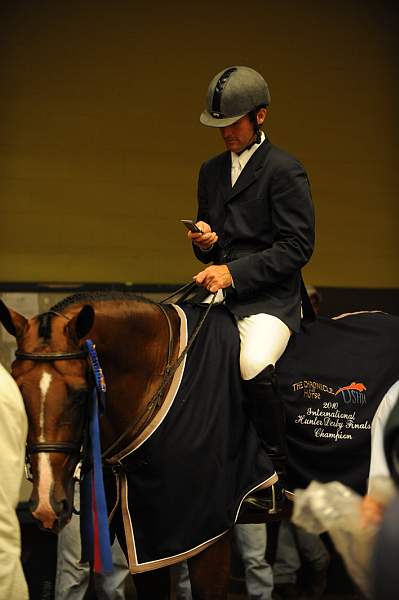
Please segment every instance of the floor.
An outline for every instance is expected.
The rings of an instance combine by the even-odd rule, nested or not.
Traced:
[[[340,557],[336,554],[332,547],[332,554],[329,572],[327,589],[321,600],[365,600],[364,596],[357,590],[348,575]],[[242,570],[240,573],[240,568],[235,565],[232,570],[237,572],[231,575],[230,582],[230,591],[228,596],[228,600],[248,600],[245,590],[245,583]],[[136,600],[134,589],[129,583],[126,600]],[[299,595],[295,600],[301,600],[306,597]],[[176,600],[174,595],[171,600]]]

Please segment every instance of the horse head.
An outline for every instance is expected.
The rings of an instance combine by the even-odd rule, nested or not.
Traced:
[[[17,339],[16,358],[12,365],[12,374],[18,385],[23,397],[29,425],[28,429],[27,450],[33,481],[33,489],[30,500],[30,508],[34,517],[39,520],[44,528],[59,531],[71,518],[73,507],[74,472],[79,461],[89,389],[86,354],[81,347],[82,339],[92,328],[94,321],[94,309],[89,305],[84,305],[69,316],[51,311],[28,320],[0,301],[0,320],[7,331]]]

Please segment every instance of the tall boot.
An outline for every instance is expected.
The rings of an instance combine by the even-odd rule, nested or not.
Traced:
[[[286,430],[286,422],[284,406],[277,389],[276,376],[274,365],[269,365],[255,377],[250,380],[244,381],[244,388],[248,401],[248,415],[261,441],[263,447],[270,458],[280,479],[285,480],[285,473],[287,457]]]
[[[279,478],[279,482],[268,488],[260,490],[247,498],[248,503],[260,508],[264,508],[273,513],[280,511],[284,500],[284,489],[287,454],[286,435],[286,423],[284,406],[277,389],[275,369],[273,365],[269,365],[252,380],[244,381],[244,389],[248,402],[248,415],[255,428],[264,449],[271,460]],[[270,511],[270,495],[273,500],[273,507]],[[274,497],[278,497],[278,505],[276,510]]]

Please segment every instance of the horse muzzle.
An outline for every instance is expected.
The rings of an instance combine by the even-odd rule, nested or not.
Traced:
[[[61,530],[70,520],[72,515],[74,503],[74,481],[73,474],[78,458],[69,462],[69,468],[65,469],[64,459],[57,465],[52,464],[50,457],[50,452],[38,452],[35,457],[34,465],[32,465],[33,483],[33,489],[29,503],[30,509],[33,517],[38,520],[43,528],[57,532]]]

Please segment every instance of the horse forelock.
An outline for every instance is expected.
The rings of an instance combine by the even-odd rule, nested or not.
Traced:
[[[51,325],[53,314],[54,313],[48,312],[38,315],[38,336],[44,340],[48,340],[51,336]]]

